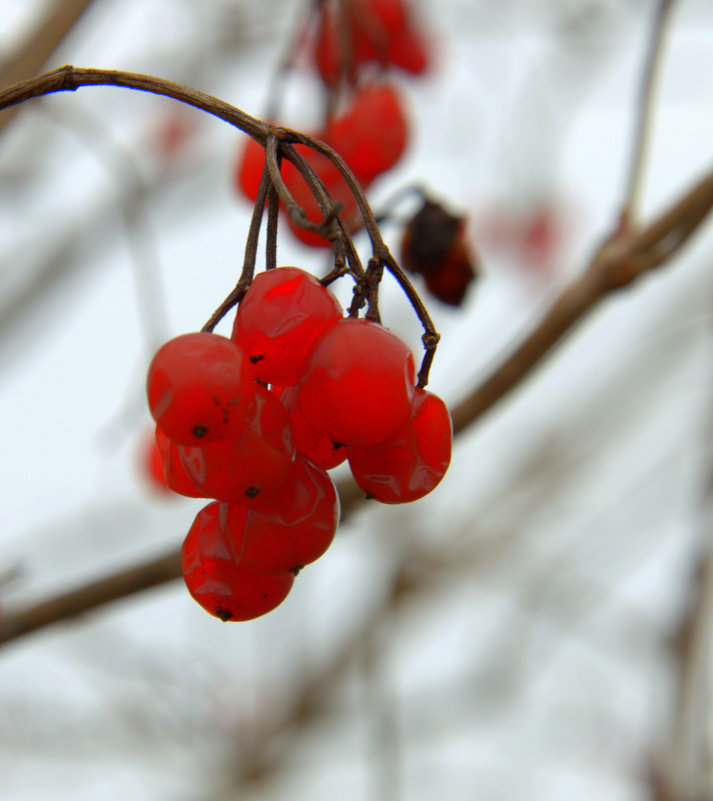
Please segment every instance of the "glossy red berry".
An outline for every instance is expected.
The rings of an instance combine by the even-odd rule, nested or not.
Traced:
[[[241,349],[229,339],[211,333],[190,333],[172,339],[161,347],[154,357],[148,371],[147,388],[149,407],[154,420],[173,441],[187,445],[211,442],[236,436],[247,427],[254,409],[254,380],[248,359]]]
[[[339,503],[335,488],[326,472],[302,458],[298,457],[279,493],[271,502],[252,506],[226,505],[224,531],[226,539],[232,542],[232,548],[241,565],[255,571],[273,574],[289,571],[295,572],[322,556],[333,540],[339,520]]]
[[[179,446],[162,431],[159,426],[156,426],[154,446],[159,456],[163,479],[166,487],[176,493],[189,497],[207,497],[194,486],[181,463],[179,453]]]
[[[256,384],[256,411],[248,428],[237,437],[232,439],[198,446],[182,446],[178,448],[181,462],[189,479],[204,496],[228,503],[252,503],[256,498],[264,499],[274,494],[285,481],[295,455],[294,441],[287,412],[274,395],[260,385]]]
[[[221,504],[213,502],[200,511],[194,521],[182,546],[182,568],[185,581],[191,595],[206,611],[224,621],[245,621],[261,616],[277,607],[287,597],[295,578],[290,572],[273,575],[253,572],[237,562],[224,539],[220,519]]]
[[[295,267],[282,267],[257,274],[238,309],[231,337],[247,354],[252,365],[255,377],[262,381],[286,386],[296,384],[303,372],[306,359],[315,341],[331,323],[343,316],[342,308],[336,298],[311,274]]]
[[[370,448],[350,449],[349,462],[354,478],[359,486],[368,496],[384,503],[395,504],[418,500],[433,490],[443,477],[450,463],[452,436],[452,423],[446,406],[439,397],[427,391],[416,388],[414,397],[412,413],[408,423],[387,439]]]
[[[353,446],[372,445],[390,435],[409,418],[414,388],[415,369],[411,351],[400,339],[379,325],[366,320],[345,318],[334,323],[317,341],[308,359],[304,375],[297,389],[298,406],[309,426],[336,443]]]
[[[315,431],[306,421],[297,404],[297,388],[291,386],[277,389],[276,394],[288,412],[294,436],[297,452],[305,457],[314,464],[324,470],[332,469],[345,461],[347,457],[347,449],[342,445]]]

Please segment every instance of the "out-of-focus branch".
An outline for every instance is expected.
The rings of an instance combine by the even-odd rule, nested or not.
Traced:
[[[713,170],[708,175],[640,233],[618,231],[600,247],[581,276],[574,280],[553,304],[529,336],[465,399],[452,410],[454,429],[457,433],[477,420],[528,375],[574,325],[583,319],[587,312],[607,296],[633,283],[637,278],[659,266],[672,257],[700,225],[713,207]]]
[[[94,0],[55,0],[54,4],[30,35],[14,53],[0,64],[0,85],[8,86],[30,77],[39,71],[93,1]],[[0,131],[9,122],[16,110],[11,109],[0,112]]]
[[[635,220],[642,183],[645,164],[649,148],[655,86],[660,64],[664,34],[675,0],[659,0],[640,86],[630,167],[621,215],[621,225],[624,229]]]

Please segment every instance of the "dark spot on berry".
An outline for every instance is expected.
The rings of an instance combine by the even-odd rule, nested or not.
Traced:
[[[204,437],[208,432],[208,427],[203,425],[198,425],[193,428],[193,435],[200,439]]]
[[[249,487],[245,492],[246,496],[252,499],[256,498],[261,490],[257,487]]]
[[[346,446],[342,443],[338,443],[340,442],[333,441],[332,443],[334,450],[338,450],[342,448]]]
[[[266,601],[268,598],[268,593],[264,593],[263,597]]]
[[[366,492],[365,494],[365,498],[368,500],[370,500],[374,498],[375,497],[374,494],[370,493],[371,492]]]
[[[225,608],[221,607],[217,607],[215,611],[215,615],[224,622],[229,621],[233,616],[232,612]]]
[[[258,356],[253,356],[249,357],[249,361],[254,364],[255,364],[264,359],[264,355],[256,355]]]
[[[298,565],[292,568],[288,571],[291,573],[296,577],[303,568],[303,565]]]
[[[220,406],[221,406],[221,404],[220,399],[216,396],[218,395],[213,394],[212,397],[212,399],[215,405]]]

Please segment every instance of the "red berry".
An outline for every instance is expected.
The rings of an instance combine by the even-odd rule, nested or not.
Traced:
[[[255,140],[249,137],[240,153],[235,172],[235,183],[237,190],[252,202],[256,201],[265,163],[265,156],[263,147]]]
[[[274,494],[284,482],[295,455],[295,446],[287,412],[275,397],[265,388],[256,384],[256,412],[248,429],[234,439],[194,447],[184,446],[179,447],[180,460],[190,480],[203,495],[228,503],[250,503],[259,497],[260,501]]]
[[[346,460],[347,456],[346,448],[314,430],[306,421],[297,404],[297,387],[285,387],[277,390],[277,396],[288,411],[293,432],[297,451],[314,464],[324,470],[332,469]]]
[[[452,435],[452,423],[446,406],[439,397],[422,389],[416,388],[414,397],[412,414],[407,424],[389,438],[369,448],[351,449],[349,455],[349,463],[356,482],[368,496],[384,503],[394,504],[415,501],[429,493],[440,482],[450,464]]]
[[[409,418],[414,387],[415,368],[411,351],[400,339],[379,325],[366,320],[345,318],[334,323],[317,341],[306,364],[305,373],[297,389],[298,405],[309,426],[336,443],[352,446],[370,445],[390,435]]]
[[[276,608],[287,597],[295,578],[289,573],[270,575],[256,573],[237,563],[223,537],[220,518],[220,503],[213,502],[200,511],[189,531],[182,548],[182,570],[187,587],[194,599],[208,612],[224,621],[244,621],[258,617]]]
[[[343,77],[351,85],[356,83],[361,65],[377,60],[377,54],[371,39],[358,22],[359,9],[354,8],[350,2],[343,5],[341,22],[345,27],[345,31],[340,31],[340,17],[334,8],[325,2],[322,7],[314,48],[315,65],[322,79],[327,86],[336,87]]]
[[[408,140],[408,125],[399,93],[390,83],[373,83],[355,92],[348,110],[328,125],[325,138],[343,157],[361,183],[367,185],[380,174],[392,168],[401,158]]]
[[[426,38],[416,29],[411,27],[392,37],[389,42],[388,55],[389,61],[394,65],[412,74],[417,75],[425,73],[430,65],[429,49]]]
[[[316,340],[329,324],[342,317],[342,309],[336,298],[311,274],[295,267],[282,267],[257,274],[239,307],[232,332],[232,338],[248,354],[256,378],[261,381],[283,385],[294,385],[300,379],[309,351]]]
[[[236,436],[247,427],[254,409],[255,384],[250,365],[244,353],[230,339],[209,333],[191,333],[177,337],[163,345],[155,355],[148,371],[147,388],[149,406],[154,419],[173,441],[187,445],[210,442]]]
[[[232,543],[233,552],[239,559],[239,564],[254,571],[272,574],[298,570],[322,556],[333,540],[339,520],[339,503],[335,488],[326,472],[302,458],[297,458],[277,497],[270,502],[249,507],[227,504],[224,528],[225,537]]]
[[[155,445],[156,451],[159,455],[162,473],[166,487],[176,493],[189,497],[205,497],[192,483],[181,463],[179,453],[179,446],[167,436],[157,424],[155,432]]]

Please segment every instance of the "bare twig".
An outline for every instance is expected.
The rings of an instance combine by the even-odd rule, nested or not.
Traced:
[[[626,228],[635,222],[643,178],[644,167],[649,148],[654,93],[662,49],[663,35],[675,0],[659,0],[643,73],[637,107],[636,127],[633,142],[630,167],[621,215],[621,228]]]

